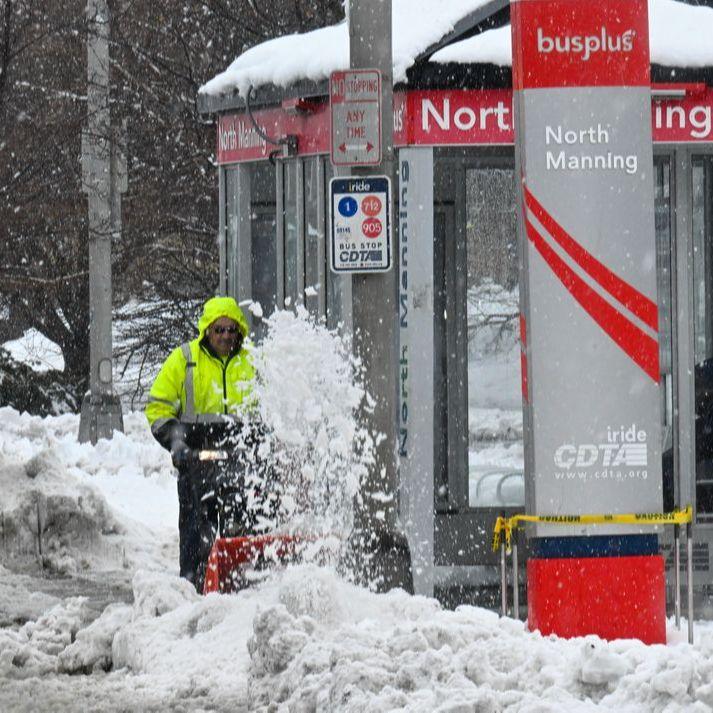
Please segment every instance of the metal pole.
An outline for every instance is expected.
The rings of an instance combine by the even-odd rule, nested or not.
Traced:
[[[674,524],[674,578],[675,600],[675,623],[676,627],[680,632],[681,624],[681,589],[680,566],[680,525]]]
[[[89,392],[85,395],[82,405],[78,440],[96,443],[99,438],[111,438],[114,430],[123,430],[123,421],[119,399],[113,394],[112,373],[112,315],[111,248],[112,237],[120,233],[120,193],[126,190],[125,157],[122,161],[121,151],[111,126],[109,102],[109,49],[110,17],[107,0],[88,0],[86,10],[88,19],[87,64],[88,89],[87,94],[88,125],[82,136],[83,191],[88,194],[90,351]]]
[[[519,619],[519,573],[518,550],[518,532],[515,527],[513,532],[512,555],[513,579],[513,618]]]
[[[506,548],[504,540],[501,544],[500,564],[501,568],[501,616],[507,616],[507,603],[508,605],[507,589],[506,554]]]
[[[413,591],[410,553],[407,540],[397,523],[397,379],[398,367],[397,252],[392,239],[392,268],[389,272],[374,274],[356,274],[352,276],[353,347],[363,366],[365,386],[376,403],[371,411],[363,410],[362,415],[375,434],[384,434],[377,441],[375,464],[362,487],[361,502],[356,515],[352,545],[358,551],[357,560],[361,565],[357,576],[385,591],[397,586]],[[395,187],[395,158],[393,144],[392,0],[349,0],[350,67],[379,69],[382,82],[381,101],[382,163],[370,169],[351,168],[353,175],[388,175]]]
[[[687,544],[687,565],[686,569],[687,579],[687,604],[688,626],[688,640],[689,644],[693,644],[694,639],[693,632],[694,605],[693,602],[693,550],[692,523],[688,522],[686,526]]]

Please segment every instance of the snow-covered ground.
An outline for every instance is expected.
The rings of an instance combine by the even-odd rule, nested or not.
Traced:
[[[170,459],[153,440],[141,414],[126,414],[126,432],[95,446],[76,443],[78,417],[70,415],[42,419],[0,408],[0,676],[0,712],[104,711],[403,711],[556,713],[560,711],[705,712],[713,710],[713,624],[696,623],[696,644],[689,647],[684,635],[669,625],[669,645],[647,647],[635,641],[604,642],[596,638],[561,640],[527,631],[523,623],[472,607],[444,611],[436,601],[395,591],[379,595],[347,582],[331,568],[305,564],[274,572],[270,578],[239,594],[200,596],[177,575],[177,501]],[[346,485],[329,517],[330,526],[348,526],[348,518],[341,514],[365,465],[348,444],[356,438],[368,452],[369,440],[353,419],[353,409],[363,394],[348,376],[351,366],[337,340],[286,313],[275,318],[275,332],[255,358],[268,360],[260,395],[267,413],[281,416],[274,430],[298,458],[308,454],[311,466],[299,470],[314,502],[322,479],[334,487],[339,475]],[[289,378],[292,389],[270,387]]]
[[[55,369],[60,371],[64,370],[64,359],[60,347],[32,327],[16,339],[6,342],[1,345],[15,360],[26,364],[36,371],[40,372]]]

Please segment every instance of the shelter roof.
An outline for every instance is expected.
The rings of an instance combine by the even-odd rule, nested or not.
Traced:
[[[672,0],[649,0],[649,30],[651,63],[669,67],[694,68],[713,66],[713,8],[686,4]],[[434,53],[429,61],[439,63],[480,64],[491,64],[502,66],[512,66],[512,51],[510,26],[506,25],[496,29],[488,30],[480,34],[451,44]]]
[[[482,31],[489,18],[506,11],[508,0],[393,0],[393,80],[395,84],[407,82],[407,71],[416,65],[434,64],[487,65],[506,68],[512,65],[512,54],[510,26],[501,22],[502,26]],[[299,87],[308,94],[323,94],[330,72],[349,68],[349,45],[348,26],[345,22],[306,33],[278,37],[255,46],[243,53],[224,71],[202,86],[199,91],[203,111],[210,111],[221,103],[218,99],[228,95],[245,97],[251,86],[256,89],[263,88],[262,96],[266,99],[278,97],[280,89]],[[675,68],[713,68],[713,8],[694,6],[672,0],[649,0],[650,51],[652,64]]]
[[[349,68],[349,46],[348,25],[345,21],[339,24],[301,34],[286,35],[269,40],[253,47],[242,54],[226,69],[201,87],[199,94],[219,95],[237,91],[244,97],[250,87],[258,88],[267,85],[286,87],[300,81],[319,82],[328,78],[332,71]],[[506,0],[392,0],[393,82],[406,82],[406,72],[424,52],[440,45],[443,39],[460,37],[481,20],[508,4]]]

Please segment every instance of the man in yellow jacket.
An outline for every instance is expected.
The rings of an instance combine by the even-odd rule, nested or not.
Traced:
[[[248,331],[247,319],[233,298],[216,296],[206,302],[198,324],[199,333],[197,338],[174,349],[164,363],[152,386],[145,412],[154,436],[163,447],[170,451],[178,473],[180,574],[194,583],[198,591],[202,590],[205,563],[217,530],[219,514],[215,494],[215,466],[199,462],[198,455],[199,450],[224,447],[246,416],[252,403],[251,392],[255,374],[249,355],[244,346]]]

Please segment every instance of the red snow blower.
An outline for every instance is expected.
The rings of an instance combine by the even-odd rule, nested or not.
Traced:
[[[299,561],[304,546],[308,540],[300,536],[283,534],[267,534],[235,537],[217,537],[213,545],[207,563],[204,582],[203,595],[213,592],[228,593],[239,591],[261,578],[261,573],[268,571],[277,564],[286,564]]]
[[[215,492],[219,506],[219,516],[218,531],[207,559],[203,589],[204,596],[212,592],[227,593],[237,592],[262,579],[276,567],[300,561],[306,548],[318,541],[314,536],[258,531],[258,520],[275,521],[279,508],[279,491],[275,488],[266,487],[264,491],[248,484],[243,476],[237,477],[230,467],[220,467],[230,463],[231,456],[225,450],[201,450],[198,455],[200,461],[213,461],[218,467]],[[246,491],[251,490],[253,499],[260,516],[249,516],[245,507]],[[262,485],[274,483],[275,478],[263,478]]]

